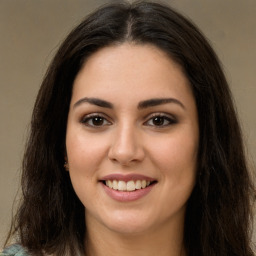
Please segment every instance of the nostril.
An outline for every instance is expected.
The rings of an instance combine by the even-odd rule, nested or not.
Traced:
[[[118,163],[123,166],[128,166],[131,164],[139,162],[143,160],[145,155],[143,148],[140,144],[136,142],[135,138],[131,138],[126,135],[119,135],[116,139],[117,141],[113,143],[110,148],[108,153],[108,157],[112,162],[117,163]]]

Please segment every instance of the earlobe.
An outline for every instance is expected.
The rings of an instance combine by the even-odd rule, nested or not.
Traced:
[[[65,158],[64,167],[67,172],[68,170],[69,172],[69,166],[68,161],[66,155],[65,157],[64,160]]]

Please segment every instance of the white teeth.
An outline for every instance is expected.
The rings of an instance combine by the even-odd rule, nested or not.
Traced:
[[[111,180],[107,180],[106,183],[107,186],[111,188],[113,188],[113,185]]]
[[[112,184],[112,188],[115,190],[119,189],[118,188],[118,182],[115,180],[113,180]]]
[[[141,189],[142,188],[141,183],[140,179],[139,181],[138,179],[135,184],[136,189]]]
[[[123,191],[125,191],[127,187],[126,184],[126,182],[122,181],[118,181],[118,190]]]
[[[142,180],[141,185],[142,183],[142,188],[145,188],[146,186],[146,180]]]
[[[106,186],[115,190],[122,191],[132,191],[145,188],[150,185],[150,181],[142,180],[138,180],[134,181],[132,180],[127,182],[123,181],[119,181],[115,180],[111,181],[112,180],[107,180],[106,182]]]
[[[134,191],[135,189],[135,185],[134,181],[128,181],[126,185],[127,185],[127,191]]]

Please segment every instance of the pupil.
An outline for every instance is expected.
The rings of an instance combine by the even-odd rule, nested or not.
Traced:
[[[103,118],[99,117],[94,117],[93,119],[93,123],[95,126],[99,126],[103,124]]]
[[[161,126],[159,125],[163,125],[164,121],[164,118],[162,117],[155,117],[153,120],[154,125]]]

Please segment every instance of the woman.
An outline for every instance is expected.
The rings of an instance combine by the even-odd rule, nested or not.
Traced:
[[[61,46],[48,70],[38,95],[33,114],[30,134],[24,158],[22,179],[23,199],[16,215],[9,237],[18,237],[17,244],[6,249],[3,255],[12,255],[16,252],[33,255],[158,255],[184,256],[221,255],[253,256],[250,240],[250,222],[252,215],[253,186],[248,173],[239,126],[228,86],[216,56],[206,40],[193,24],[170,8],[156,3],[139,2],[132,4],[124,3],[105,6],[89,16],[71,32]]]

